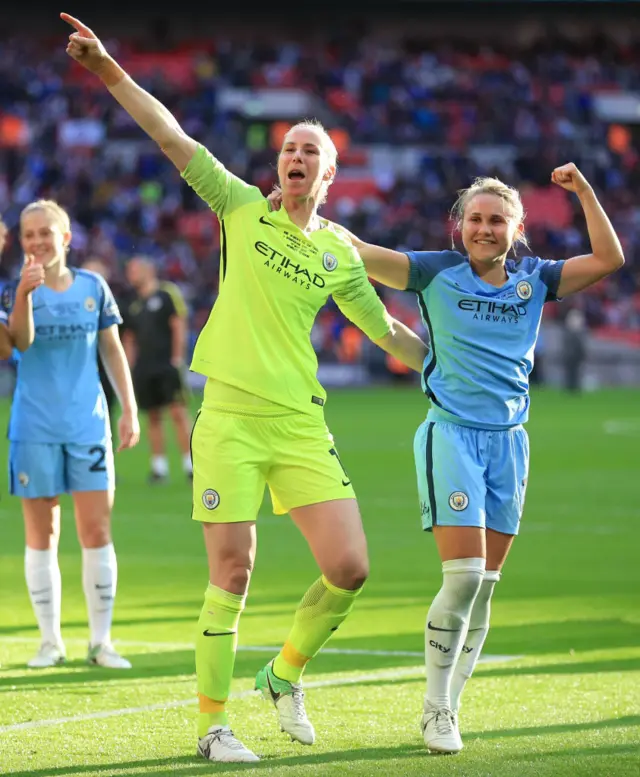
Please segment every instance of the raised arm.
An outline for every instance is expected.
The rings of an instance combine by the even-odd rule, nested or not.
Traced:
[[[77,62],[100,78],[113,96],[134,120],[158,145],[162,151],[180,171],[184,171],[197,149],[197,142],[187,135],[171,112],[160,102],[136,83],[107,52],[104,46],[92,30],[77,19],[63,12],[61,18],[75,28],[76,32],[71,33],[66,51]]]
[[[623,266],[624,257],[621,245],[610,221],[587,180],[573,163],[569,163],[553,170],[552,181],[566,190],[576,194],[583,209],[592,250],[590,254],[572,257],[564,263],[557,292],[558,298],[582,290],[595,283]]]

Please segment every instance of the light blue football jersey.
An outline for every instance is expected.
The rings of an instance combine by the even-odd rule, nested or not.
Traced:
[[[45,286],[38,287],[32,294],[35,341],[19,358],[17,366],[17,380],[13,400],[8,436],[14,442],[91,444],[110,436],[109,416],[98,372],[98,332],[121,322],[120,313],[111,291],[102,277],[95,273],[83,270],[73,270],[73,282],[67,290],[59,293]],[[0,303],[0,321],[7,322],[14,304],[17,281],[3,288]]]
[[[467,258],[456,251],[407,252],[410,262],[409,290],[417,292],[421,313],[431,339],[431,349],[423,368],[422,387],[432,404],[427,418],[487,429],[506,429],[528,421],[529,407],[529,375],[533,366],[534,350],[545,302],[555,300],[564,262],[530,257],[505,262],[509,281],[499,288],[484,282],[473,270]]]

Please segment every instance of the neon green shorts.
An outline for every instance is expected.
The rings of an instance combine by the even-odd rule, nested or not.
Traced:
[[[193,519],[205,522],[220,523],[256,520],[264,494],[265,484],[269,486],[274,513],[280,515],[294,508],[336,499],[354,498],[355,494],[349,478],[342,466],[331,435],[322,418],[315,419],[302,413],[287,411],[286,415],[251,414],[248,407],[241,412],[228,409],[203,407],[196,418],[192,434],[193,486]]]

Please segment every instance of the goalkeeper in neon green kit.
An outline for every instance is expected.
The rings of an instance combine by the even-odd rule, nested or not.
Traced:
[[[255,555],[257,515],[266,482],[277,514],[289,513],[307,541],[322,573],[301,599],[292,628],[279,655],[258,673],[255,685],[275,704],[282,730],[301,743],[312,744],[316,735],[305,711],[301,677],[305,667],[349,614],[369,572],[366,542],[354,491],[324,420],[325,393],[316,378],[317,360],[309,337],[315,317],[329,296],[374,342],[412,368],[421,371],[427,346],[412,332],[389,316],[369,282],[361,259],[343,232],[316,214],[336,173],[336,148],[322,126],[306,121],[289,129],[278,159],[278,174],[283,193],[283,208],[274,213],[260,191],[234,176],[202,146],[186,135],[169,110],[135,83],[107,53],[95,34],[76,19],[62,15],[77,31],[71,34],[66,52],[102,80],[113,96],[177,167],[183,177],[218,216],[221,227],[220,294],[199,338],[191,368],[207,377],[202,406],[193,431],[193,518],[202,522],[209,565],[209,583],[198,625],[196,664],[200,710],[198,753],[213,761],[258,761],[258,757],[241,743],[229,728],[226,708],[236,651],[238,622],[244,606]]]

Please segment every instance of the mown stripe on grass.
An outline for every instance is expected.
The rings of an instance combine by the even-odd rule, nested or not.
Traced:
[[[0,734],[18,731],[108,718],[177,708],[197,704],[197,698],[184,699],[146,705],[116,709],[59,718],[29,721],[0,727]],[[359,684],[364,682],[419,677],[425,672],[422,666],[400,668],[399,669],[365,673],[349,677],[324,679],[305,683],[305,689],[315,688],[334,687]],[[259,693],[250,689],[231,693],[231,698],[242,699]]]

